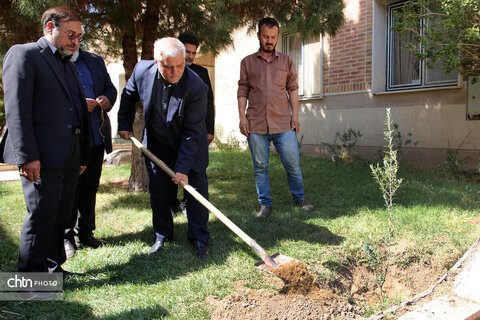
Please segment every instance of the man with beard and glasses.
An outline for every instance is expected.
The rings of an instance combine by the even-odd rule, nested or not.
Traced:
[[[61,272],[69,274],[60,267],[66,259],[63,241],[64,229],[72,211],[72,205],[78,176],[85,168],[90,151],[88,117],[86,99],[75,68],[70,59],[82,38],[82,27],[78,13],[66,7],[55,7],[44,11],[42,18],[44,35],[35,43],[30,43],[13,46],[6,54],[3,69],[7,131],[0,144],[0,162],[18,165],[27,211],[21,231],[18,268],[22,272]]]
[[[272,212],[272,199],[270,193],[270,185],[268,172],[269,164],[269,145],[272,140],[287,173],[287,180],[295,205],[301,207],[307,211],[316,209],[305,198],[304,185],[299,160],[299,153],[297,135],[300,130],[300,123],[298,117],[298,92],[297,75],[293,61],[288,55],[275,51],[279,32],[279,24],[274,18],[266,17],[259,21],[257,35],[260,46],[259,51],[246,57],[241,62],[240,78],[237,93],[240,124],[240,130],[247,138],[253,161],[256,187],[261,208],[258,214],[258,218],[267,218]]]

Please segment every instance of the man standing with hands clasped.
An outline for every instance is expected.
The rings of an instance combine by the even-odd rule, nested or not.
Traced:
[[[57,7],[46,10],[42,17],[44,36],[36,42],[13,46],[6,54],[3,67],[7,131],[0,145],[0,162],[18,164],[27,212],[21,231],[18,270],[24,272],[61,272],[69,274],[60,267],[66,259],[63,242],[64,229],[72,211],[72,203],[78,176],[85,168],[90,151],[88,117],[86,101],[76,70],[70,59],[82,38],[82,28],[79,16],[75,11],[65,7]]]
[[[208,200],[208,183],[206,173],[208,162],[208,149],[205,119],[207,112],[207,94],[208,88],[195,72],[185,67],[185,47],[178,39],[167,37],[156,41],[154,45],[154,60],[142,60],[138,62],[122,93],[118,118],[119,135],[128,140],[132,137],[135,112],[135,105],[139,99],[143,101],[145,125],[143,140],[149,150],[176,172],[174,180],[152,161],[146,158],[146,164],[149,177],[150,200],[153,214],[153,226],[156,238],[149,255],[157,254],[163,247],[166,241],[172,241],[174,234],[173,218],[170,209],[177,201],[177,184],[182,180],[193,187]],[[195,248],[197,256],[204,260],[208,255],[209,230],[207,226],[208,220],[208,210],[192,196],[186,192],[188,227],[188,239]]]
[[[240,80],[237,94],[240,123],[240,130],[247,138],[253,161],[254,169],[254,176],[260,205],[259,218],[267,218],[272,212],[272,199],[270,195],[270,185],[268,172],[269,164],[269,145],[272,140],[287,173],[287,180],[295,204],[307,211],[316,209],[305,198],[303,180],[299,160],[299,153],[297,135],[300,130],[300,123],[298,117],[298,92],[297,75],[293,61],[288,55],[275,51],[279,30],[279,24],[274,18],[266,17],[259,21],[257,35],[260,45],[259,51],[244,58],[241,62]]]
[[[66,227],[64,243],[67,258],[73,257],[77,248],[75,238],[75,226],[79,240],[82,245],[94,248],[98,248],[106,243],[104,240],[97,238],[92,234],[96,227],[95,218],[96,195],[101,175],[104,153],[112,153],[111,130],[110,120],[107,113],[111,110],[117,98],[117,91],[112,83],[103,59],[95,54],[77,48],[71,59],[74,63],[84,90],[88,107],[90,131],[90,155],[86,170],[79,178],[71,217]]]

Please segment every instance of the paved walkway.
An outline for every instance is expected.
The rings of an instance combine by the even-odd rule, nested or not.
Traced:
[[[20,180],[20,178],[18,170],[14,171],[0,171],[0,181],[9,181]]]

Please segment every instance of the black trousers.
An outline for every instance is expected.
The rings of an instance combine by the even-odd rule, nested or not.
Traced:
[[[79,176],[75,196],[72,213],[68,222],[65,232],[66,237],[72,236],[75,234],[74,229],[76,226],[79,234],[91,234],[94,229],[95,231],[95,215],[96,195],[100,180],[104,155],[104,145],[100,146],[92,147],[86,170]]]
[[[150,198],[153,216],[152,218],[154,231],[157,239],[173,240],[174,232],[174,227],[172,214],[170,208],[178,205],[177,192],[177,186],[172,180],[172,178],[159,167],[147,158],[146,159],[147,170],[149,174],[149,184]],[[209,214],[208,210],[192,196],[187,192],[185,192],[187,201],[188,225],[188,230],[187,234],[188,240],[192,242],[198,240],[203,242],[208,245],[210,234],[207,226]],[[164,162],[168,166],[173,170],[175,169],[176,156],[174,152],[171,148],[158,144],[152,142],[153,139],[149,139],[149,150]],[[203,196],[208,200],[208,182],[206,172],[196,172],[192,171],[188,174],[189,184],[194,188]]]
[[[54,170],[41,169],[38,182],[33,183],[22,177],[21,181],[27,209],[27,213],[21,231],[18,270],[22,272],[50,272],[59,271],[60,266],[66,261],[63,241],[64,231],[72,209],[74,195],[80,167],[80,135],[72,135],[71,144],[68,157],[63,168]]]

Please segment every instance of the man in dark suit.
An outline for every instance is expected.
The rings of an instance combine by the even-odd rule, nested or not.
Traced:
[[[214,138],[215,116],[215,112],[214,99],[213,92],[209,75],[207,69],[202,66],[193,63],[200,43],[198,39],[195,35],[188,33],[183,33],[179,35],[178,39],[184,44],[186,53],[185,58],[185,62],[188,67],[196,73],[209,88],[207,98],[207,114],[206,119],[207,135],[208,145],[212,142]],[[185,196],[181,202],[181,210],[186,216],[186,201]],[[176,210],[172,208],[172,212]]]
[[[209,75],[207,69],[197,64],[193,63],[200,43],[198,39],[195,35],[187,33],[183,33],[179,35],[178,39],[184,44],[186,53],[185,58],[186,65],[197,74],[208,87],[209,88],[207,98],[207,111],[206,122],[207,130],[208,144],[210,144],[214,138],[215,116],[215,112],[214,99],[213,92]]]
[[[65,250],[68,258],[73,256],[77,248],[74,238],[76,234],[74,230],[76,226],[80,243],[93,248],[97,248],[105,244],[104,240],[96,238],[93,234],[95,227],[95,214],[96,194],[98,189],[105,150],[108,153],[112,152],[111,131],[110,120],[107,113],[113,106],[117,97],[117,91],[112,83],[103,59],[99,56],[82,50],[77,50],[71,59],[74,63],[85,93],[90,119],[90,156],[86,169],[79,179],[71,218],[65,231]]]
[[[74,66],[70,61],[70,56],[77,50],[82,37],[82,29],[80,19],[75,11],[64,7],[57,7],[46,10],[42,17],[44,36],[38,42],[14,46],[6,53],[3,68],[7,131],[0,145],[1,162],[18,165],[27,209],[27,214],[21,230],[20,248],[18,270],[26,272],[65,272],[60,265],[66,260],[63,242],[63,236],[66,223],[72,210],[72,202],[78,176],[85,168],[89,151],[89,135],[87,107],[84,94]]]
[[[206,173],[208,162],[208,150],[205,120],[207,109],[207,87],[195,72],[185,67],[185,49],[182,43],[174,38],[163,38],[156,41],[154,47],[154,60],[141,60],[136,66],[122,93],[118,118],[118,129],[121,136],[128,141],[133,134],[133,124],[135,113],[135,105],[139,99],[143,101],[145,125],[143,140],[148,149],[175,171],[176,175],[173,180],[163,170],[151,161],[146,159],[149,181],[150,200],[153,213],[153,226],[156,238],[149,254],[155,254],[161,250],[165,242],[173,240],[173,218],[169,208],[177,201],[177,184],[182,180],[191,185],[204,197],[208,199],[208,185]],[[209,230],[207,226],[208,220],[208,210],[189,194],[187,194],[188,230],[188,239],[194,246],[197,255],[204,260],[208,255]]]

